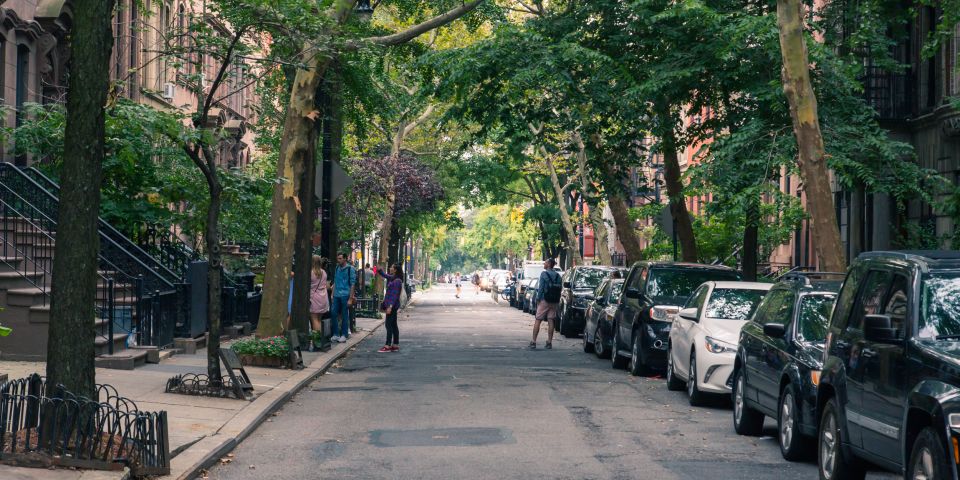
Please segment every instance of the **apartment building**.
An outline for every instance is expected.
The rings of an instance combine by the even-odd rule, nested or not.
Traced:
[[[195,52],[179,59],[166,55],[172,50],[182,49],[188,37],[179,33],[186,31],[192,22],[207,22],[213,29],[227,35],[230,27],[207,15],[202,0],[144,0],[138,9],[135,0],[118,0],[114,24],[115,44],[111,60],[110,72],[115,88],[114,94],[160,109],[190,113],[197,110],[197,90],[202,89],[216,100],[209,126],[223,128],[229,137],[221,144],[220,163],[227,168],[242,168],[250,163],[253,152],[253,136],[247,126],[253,121],[255,96],[252,80],[255,73],[251,67],[241,64],[231,66],[229,78],[215,92],[211,92],[208,80],[213,78],[219,66],[210,56]],[[7,125],[18,125],[22,120],[20,111],[25,103],[61,103],[65,101],[67,72],[70,54],[68,40],[73,22],[73,3],[69,0],[5,0],[0,8],[0,98],[9,111],[5,119]],[[26,164],[30,159],[11,157],[7,147],[0,149],[0,160]]]

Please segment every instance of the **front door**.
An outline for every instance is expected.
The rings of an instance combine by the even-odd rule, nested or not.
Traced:
[[[881,304],[879,313],[890,316],[892,327],[898,330],[899,340],[892,342],[865,342],[861,353],[862,375],[862,410],[860,414],[863,445],[887,460],[898,464],[902,462],[901,456],[900,439],[906,381],[904,343],[907,313],[912,291],[907,275],[900,273],[893,273],[891,285]]]

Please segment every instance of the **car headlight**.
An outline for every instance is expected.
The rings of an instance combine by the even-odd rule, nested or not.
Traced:
[[[735,351],[737,347],[735,345],[707,336],[705,339],[705,345],[707,350],[713,353],[723,353],[727,351]]]

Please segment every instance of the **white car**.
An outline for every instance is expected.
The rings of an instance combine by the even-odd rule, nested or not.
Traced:
[[[682,390],[685,385],[691,406],[703,403],[705,394],[731,393],[731,378],[735,361],[741,327],[752,317],[757,307],[773,284],[766,283],[723,281],[709,281],[701,285],[689,298],[673,321],[669,336],[667,374],[667,381],[669,390]]]

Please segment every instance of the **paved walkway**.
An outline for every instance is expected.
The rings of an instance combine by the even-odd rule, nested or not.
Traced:
[[[316,353],[304,352],[304,364],[308,366],[303,370],[245,367],[253,385],[255,397],[251,400],[224,399],[164,393],[166,381],[177,374],[206,372],[206,349],[201,350],[192,355],[175,355],[157,364],[149,364],[131,371],[97,369],[96,378],[98,383],[112,384],[123,395],[134,401],[140,410],[149,411],[167,410],[168,414],[171,452],[177,455],[172,459],[173,478],[183,478],[203,467],[212,459],[216,460],[221,452],[231,448],[274,410],[287,400],[290,394],[319,374],[361,341],[381,324],[383,320],[357,319],[359,331],[353,335],[348,343],[335,343],[330,352]],[[11,467],[0,465],[0,479],[7,480],[47,479],[58,480],[118,478],[117,474],[63,470],[42,470]],[[46,365],[42,362],[20,362],[0,361],[0,373],[7,373],[10,379],[24,377],[36,372],[44,374]]]

